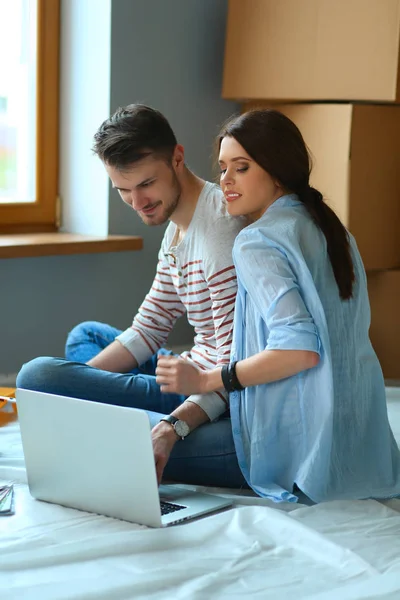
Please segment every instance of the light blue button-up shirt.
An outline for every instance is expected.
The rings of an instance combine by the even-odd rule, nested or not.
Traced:
[[[242,230],[236,239],[233,252],[238,279],[238,291],[235,314],[232,360],[241,360],[266,349],[281,350],[309,350],[320,354],[319,366],[282,380],[248,388],[230,395],[230,406],[234,439],[240,467],[249,485],[260,495],[279,501],[296,501],[297,497],[292,494],[294,483],[315,502],[333,499],[378,498],[400,495],[400,453],[389,426],[383,377],[380,365],[369,339],[370,313],[365,272],[354,238],[349,235],[356,280],[353,289],[353,298],[347,301],[341,300],[327,252],[325,238],[296,195],[285,195],[272,204],[259,220]]]

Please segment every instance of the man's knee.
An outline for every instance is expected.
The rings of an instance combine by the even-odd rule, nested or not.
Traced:
[[[98,331],[102,324],[96,321],[84,321],[75,326],[69,333],[67,339],[67,343],[73,343],[86,341],[89,338],[93,337],[96,332]]]
[[[62,361],[60,359],[49,357],[38,357],[24,364],[18,374],[16,383],[18,388],[40,391],[44,392],[49,391],[54,388],[54,384],[59,378],[59,368]]]

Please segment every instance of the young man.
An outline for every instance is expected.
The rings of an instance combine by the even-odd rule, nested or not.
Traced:
[[[162,242],[155,279],[131,326],[123,332],[101,323],[81,323],[67,337],[66,360],[46,357],[38,358],[23,366],[17,380],[18,387],[142,409],[147,411],[150,419],[158,480],[165,474],[166,478],[191,483],[236,487],[245,484],[237,462],[229,418],[216,421],[228,408],[227,395],[223,390],[203,395],[184,396],[162,393],[155,377],[157,355],[168,353],[162,348],[177,318],[185,313],[196,333],[193,348],[182,356],[201,369],[210,369],[229,362],[233,323],[233,313],[237,287],[231,252],[235,237],[244,224],[242,219],[230,217],[226,211],[222,192],[216,185],[199,178],[185,166],[183,146],[179,145],[167,120],[157,110],[141,105],[130,105],[121,109],[103,123],[95,135],[94,151],[103,162],[114,188],[118,189],[121,197],[148,225],[160,225],[170,221]]]

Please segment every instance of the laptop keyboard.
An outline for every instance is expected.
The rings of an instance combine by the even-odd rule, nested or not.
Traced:
[[[169,514],[183,509],[188,508],[185,506],[176,504],[164,501],[160,501],[161,513],[163,515]]]

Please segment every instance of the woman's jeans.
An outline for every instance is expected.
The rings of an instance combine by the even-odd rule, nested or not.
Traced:
[[[136,408],[145,410],[149,418],[150,426],[154,427],[164,415],[169,414],[185,400],[185,396],[161,393],[159,386],[156,382],[155,371],[158,355],[172,354],[172,352],[162,349],[148,361],[130,373],[125,374],[109,372],[91,367],[85,364],[113,341],[120,331],[108,325],[97,322],[84,322],[73,329],[68,337],[66,345],[66,359],[47,357],[36,358],[23,366],[17,378],[17,386],[21,388],[105,403]],[[229,418],[222,418],[218,421],[204,424],[196,429],[185,439],[176,443],[164,472],[164,479],[200,485],[238,488],[247,486],[238,464],[231,429],[231,422]]]

